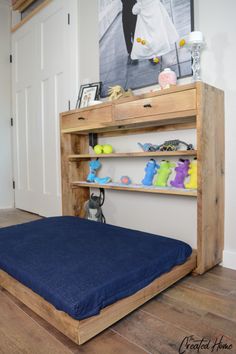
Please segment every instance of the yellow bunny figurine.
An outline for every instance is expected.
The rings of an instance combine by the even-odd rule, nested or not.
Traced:
[[[187,183],[185,183],[185,188],[188,189],[197,189],[197,161],[195,158],[190,164],[190,169],[189,167],[188,173],[190,176],[190,181]]]

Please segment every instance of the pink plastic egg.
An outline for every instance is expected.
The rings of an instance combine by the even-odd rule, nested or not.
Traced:
[[[165,69],[160,73],[158,79],[159,85],[160,85],[162,89],[168,88],[172,85],[176,85],[177,81],[176,73],[170,69],[168,68]]]

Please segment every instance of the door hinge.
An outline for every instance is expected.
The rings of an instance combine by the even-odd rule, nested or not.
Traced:
[[[15,190],[15,181],[13,181],[13,190]]]
[[[13,58],[11,53],[10,55],[10,63],[14,62],[13,61]]]
[[[68,25],[70,25],[70,13],[68,13]]]
[[[71,103],[69,99],[68,101],[68,111],[70,111],[71,107]]]
[[[13,126],[13,118],[11,118],[10,121],[10,125]]]

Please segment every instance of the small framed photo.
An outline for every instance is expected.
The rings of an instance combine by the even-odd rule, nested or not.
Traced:
[[[82,85],[81,84],[80,89],[76,105],[76,109],[79,108],[81,108],[88,107],[92,101],[100,99],[99,98],[101,87],[101,82],[97,82],[95,83],[88,84]]]

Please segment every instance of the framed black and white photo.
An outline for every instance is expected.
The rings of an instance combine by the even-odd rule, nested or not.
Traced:
[[[95,82],[97,83],[93,83],[82,85],[81,84],[80,89],[76,105],[76,108],[81,108],[88,107],[91,103],[92,102],[99,99],[100,92],[101,86],[101,82]]]
[[[116,85],[121,85],[125,90],[130,89],[135,89],[159,83],[158,82],[158,76],[161,71],[168,67],[175,71],[177,78],[180,78],[192,75],[191,60],[191,54],[187,47],[183,45],[188,34],[194,30],[194,20],[193,11],[194,5],[193,0],[99,0],[99,22],[100,74],[100,79],[103,84],[101,92],[101,97],[107,96],[109,87]]]

